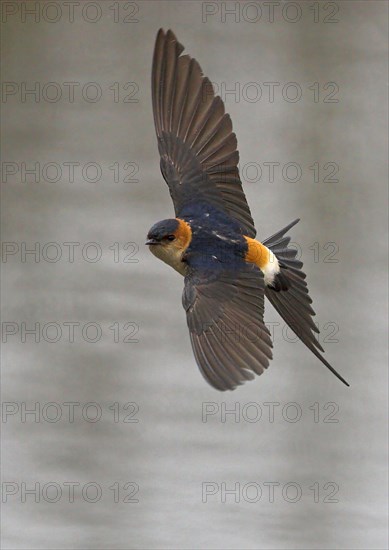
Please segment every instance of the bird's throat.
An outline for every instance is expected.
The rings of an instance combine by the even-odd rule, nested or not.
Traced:
[[[176,246],[172,245],[168,246],[160,245],[150,245],[150,250],[156,257],[164,262],[174,269],[179,273],[185,277],[187,269],[187,264],[182,261],[183,254],[183,250]]]

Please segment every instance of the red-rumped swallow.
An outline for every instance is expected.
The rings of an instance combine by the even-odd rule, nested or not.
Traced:
[[[288,246],[291,238],[285,235],[299,220],[294,221],[261,243],[255,239],[256,231],[239,176],[237,141],[221,98],[215,95],[211,82],[203,74],[198,62],[188,55],[181,55],[184,49],[170,29],[166,33],[160,28],[156,39],[152,69],[152,103],[162,174],[168,186],[174,205],[176,218],[159,221],[149,231],[147,237],[151,252],[185,277],[182,301],[185,310],[195,359],[205,380],[218,390],[230,390],[264,372],[272,357],[270,333],[264,322],[264,296],[266,296],[287,324],[323,364],[344,383],[349,385],[318,351],[324,351],[314,334],[319,332],[312,319],[313,314],[302,262],[296,258],[297,250]]]

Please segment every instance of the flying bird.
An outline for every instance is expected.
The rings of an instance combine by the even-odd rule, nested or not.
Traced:
[[[184,48],[177,40],[173,32],[160,29],[156,39],[152,68],[152,104],[160,158],[161,173],[168,186],[175,210],[175,218],[159,221],[149,230],[146,243],[153,254],[184,276],[183,302],[192,346],[197,364],[206,381],[220,391],[230,390],[264,372],[272,358],[272,339],[264,321],[264,296],[270,301],[287,324],[322,363],[345,384],[349,385],[321,354],[324,350],[314,335],[319,332],[312,319],[314,314],[302,262],[296,258],[297,250],[288,246],[291,239],[286,234],[299,220],[294,221],[262,242],[255,239],[256,231],[239,175],[237,141],[229,115],[225,113],[223,101],[215,94],[210,80],[204,76],[198,62],[183,52]]]

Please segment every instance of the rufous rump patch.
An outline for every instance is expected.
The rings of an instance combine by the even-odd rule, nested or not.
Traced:
[[[257,240],[244,236],[247,243],[248,249],[246,253],[245,260],[256,265],[262,270],[266,267],[270,260],[270,252],[268,248]]]

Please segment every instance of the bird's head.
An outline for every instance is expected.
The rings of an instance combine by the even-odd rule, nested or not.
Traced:
[[[152,226],[147,235],[147,240],[145,244],[149,246],[152,253],[157,257],[175,269],[182,274],[185,274],[186,266],[182,260],[183,253],[189,245],[191,240],[191,230],[189,224],[183,220],[176,218],[174,219],[168,219],[158,222]]]
[[[169,247],[178,238],[179,222],[177,219],[167,219],[158,222],[152,226],[147,235],[147,240],[145,244],[151,247],[158,246]]]

